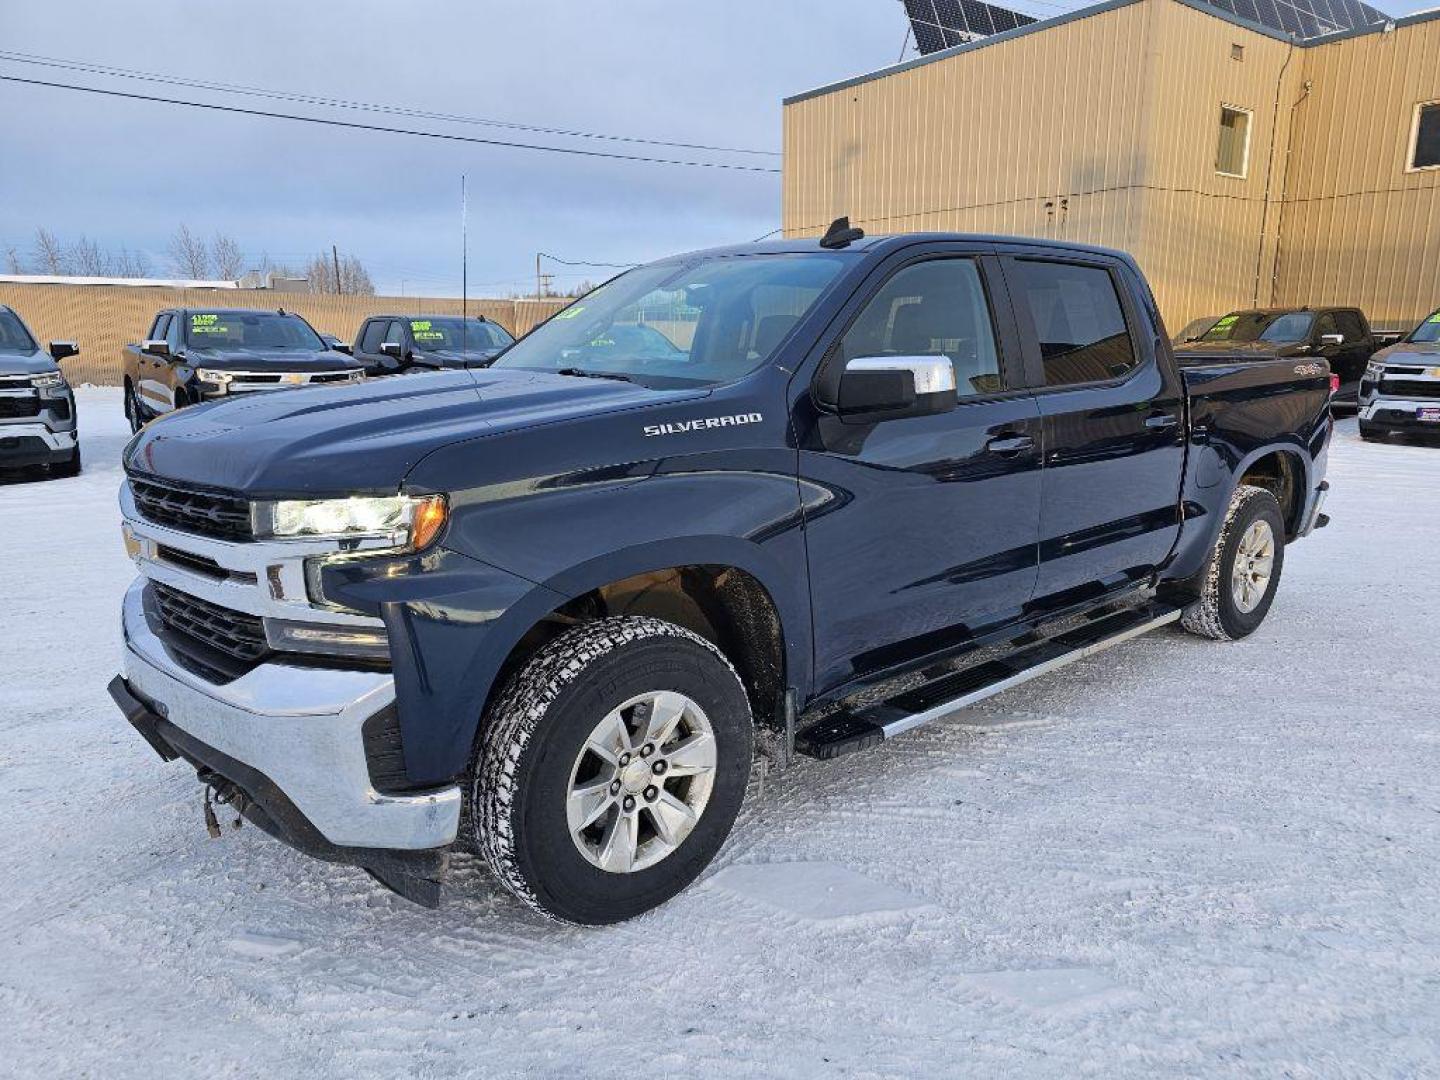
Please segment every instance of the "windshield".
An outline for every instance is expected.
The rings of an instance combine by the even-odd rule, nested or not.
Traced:
[[[1281,343],[1305,341],[1309,337],[1313,314],[1309,312],[1280,313],[1259,311],[1230,313],[1219,320],[1199,339],[1208,342],[1256,342]]]
[[[495,367],[622,376],[655,388],[714,385],[735,381],[765,364],[842,268],[844,256],[807,254],[746,256],[653,264],[626,273],[586,295],[513,346],[496,361]]]
[[[226,311],[198,312],[191,311],[186,329],[187,344],[192,348],[207,349],[235,347],[271,349],[323,350],[326,346],[310,326],[298,316],[278,313]]]
[[[1411,334],[1407,340],[1416,343],[1431,343],[1440,342],[1440,311],[1436,311]]]
[[[7,309],[0,309],[0,352],[28,354],[37,351],[38,347],[17,315]]]
[[[409,325],[416,347],[423,350],[493,349],[503,347],[512,343],[513,339],[504,329],[493,323],[472,319],[441,317],[409,319]]]

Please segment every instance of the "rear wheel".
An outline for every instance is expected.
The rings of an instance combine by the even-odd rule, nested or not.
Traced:
[[[1201,598],[1185,609],[1181,622],[1188,631],[1217,640],[1235,640],[1250,635],[1264,621],[1278,587],[1283,566],[1285,530],[1279,503],[1271,492],[1261,487],[1241,484],[1235,492],[1218,539],[1203,571]]]
[[[584,924],[617,923],[657,906],[690,884],[718,852],[741,807],[752,761],[753,727],[746,691],[733,667],[712,644],[680,627],[654,618],[609,618],[572,629],[542,649],[511,680],[488,716],[470,787],[472,838],[502,883],[529,907],[549,917]]]

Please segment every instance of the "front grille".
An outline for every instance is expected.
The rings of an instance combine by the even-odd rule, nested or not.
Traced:
[[[138,510],[148,520],[185,531],[227,540],[252,540],[253,534],[249,502],[240,496],[200,491],[134,478],[130,484]]]
[[[38,416],[40,409],[38,396],[30,395],[28,396],[6,396],[0,397],[0,419]]]
[[[1440,380],[1428,380],[1385,378],[1381,385],[1381,392],[1387,395],[1411,398],[1440,398]]]
[[[157,582],[152,582],[156,604],[165,627],[171,632],[201,643],[241,662],[254,664],[270,653],[261,618],[210,603]]]
[[[346,382],[352,381],[352,375],[348,372],[338,372],[334,373],[323,373],[315,375],[310,378],[311,383],[323,383]]]

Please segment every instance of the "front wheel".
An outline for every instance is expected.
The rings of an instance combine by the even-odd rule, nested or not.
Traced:
[[[511,680],[487,716],[470,788],[473,840],[501,882],[531,909],[555,919],[592,925],[620,922],[659,905],[689,885],[711,861],[728,835],[743,801],[753,753],[753,725],[746,691],[733,667],[713,645],[680,626],[649,617],[618,617],[574,627],[538,651]]]
[[[1242,483],[1233,496],[1218,539],[1204,569],[1200,599],[1185,609],[1181,622],[1191,632],[1217,640],[1237,640],[1254,632],[1265,619],[1278,587],[1283,566],[1285,529],[1279,503],[1269,490]]]
[[[1367,441],[1383,441],[1386,435],[1385,429],[1360,421],[1358,426],[1361,439]]]

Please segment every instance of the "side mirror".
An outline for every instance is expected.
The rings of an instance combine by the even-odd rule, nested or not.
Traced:
[[[403,359],[403,347],[401,343],[387,341],[381,344],[380,351],[382,354],[396,359]]]
[[[331,349],[346,355],[353,355],[353,346],[342,341],[337,341],[331,344]]]
[[[167,341],[162,339],[150,339],[143,342],[141,349],[142,352],[156,357],[167,358],[171,355],[169,345]]]
[[[66,358],[79,355],[80,351],[78,344],[72,341],[52,341],[49,345],[49,352],[52,358],[58,362]]]
[[[841,416],[868,422],[906,417],[939,414],[953,409],[957,402],[957,386],[953,364],[946,356],[888,356],[855,358],[847,362],[839,384],[837,410]]]
[[[1330,333],[1320,335],[1320,343],[1324,346],[1338,346],[1343,345],[1345,340],[1343,335],[1338,333]]]

